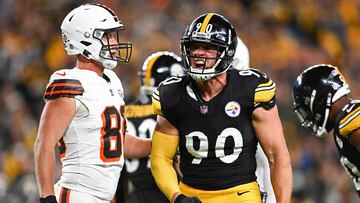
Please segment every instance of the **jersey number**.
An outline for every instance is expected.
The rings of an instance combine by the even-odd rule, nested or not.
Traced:
[[[125,126],[125,121],[122,116],[120,112],[113,106],[109,106],[111,107],[106,107],[101,116],[103,122],[103,126],[101,130],[101,140],[100,157],[102,161],[107,162],[115,162],[119,161],[122,154],[122,138],[124,134]]]
[[[238,129],[234,128],[226,128],[218,135],[215,146],[215,156],[225,163],[231,163],[235,161],[239,156],[242,151],[243,143],[243,138],[241,133]],[[192,164],[200,164],[203,158],[206,158],[208,155],[208,149],[209,149],[208,145],[209,143],[206,135],[199,131],[195,131],[185,136],[186,138],[186,147],[189,153],[195,158],[192,160]],[[225,143],[228,138],[233,139],[234,143],[233,153],[226,155],[225,152]],[[200,141],[199,147],[194,148],[194,138]]]
[[[127,121],[127,132],[132,135],[136,135],[141,138],[151,138],[151,136],[155,127],[156,121],[153,119],[148,118],[148,119],[143,120],[140,125],[139,125],[137,130],[136,131],[136,127],[131,121]],[[138,159],[130,159],[132,160],[126,159],[126,168],[129,173],[133,173],[134,172],[138,169],[140,164],[140,160]],[[148,158],[147,164],[147,168],[150,168],[150,161]]]
[[[358,168],[345,157],[342,156],[340,160],[340,161],[342,165],[346,170],[349,175],[353,178],[353,180],[356,190],[360,190],[360,179],[359,181],[360,176],[360,172]]]

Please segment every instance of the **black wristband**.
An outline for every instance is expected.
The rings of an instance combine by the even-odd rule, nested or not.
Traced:
[[[174,203],[201,203],[201,202],[198,198],[194,196],[195,197],[188,197],[182,194],[181,194],[175,199]]]
[[[181,194],[177,196],[174,202],[175,203],[181,203],[182,200],[186,198],[186,196],[182,194]]]
[[[39,199],[40,203],[57,203],[56,197],[54,195],[50,195],[44,198],[41,198]]]

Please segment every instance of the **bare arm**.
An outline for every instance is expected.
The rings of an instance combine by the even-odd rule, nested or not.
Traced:
[[[138,137],[127,134],[126,133],[124,144],[124,156],[127,158],[137,158],[146,157],[150,155],[151,149],[151,139],[147,139],[139,138]]]
[[[64,98],[66,97],[53,100],[51,100],[46,103],[41,116],[40,121],[38,132],[34,147],[34,152],[35,170],[40,197],[45,197],[49,195],[54,195],[54,180],[53,182],[54,175],[55,153],[55,147],[60,138],[64,135],[65,131],[75,114],[76,109],[75,104],[75,98]]]
[[[270,170],[271,174],[271,180],[275,195],[278,203],[289,203],[291,198],[292,186],[292,172],[289,153],[287,149],[286,143],[284,137],[281,122],[278,113],[277,106],[269,110],[265,110],[264,108],[257,108],[253,113],[253,125],[256,132],[257,137],[269,161]]]

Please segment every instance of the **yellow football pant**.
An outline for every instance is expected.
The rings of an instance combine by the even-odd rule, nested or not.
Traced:
[[[261,203],[259,187],[256,181],[240,185],[230,188],[222,190],[211,191],[195,189],[181,182],[179,186],[182,193],[187,196],[191,197],[192,196],[196,196],[204,203]]]

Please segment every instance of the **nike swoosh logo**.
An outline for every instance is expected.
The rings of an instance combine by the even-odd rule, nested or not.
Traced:
[[[246,193],[250,192],[251,191],[246,191],[244,192],[237,192],[237,195],[240,196]]]
[[[62,73],[56,73],[56,74],[61,76],[65,76],[67,74],[64,72]]]

